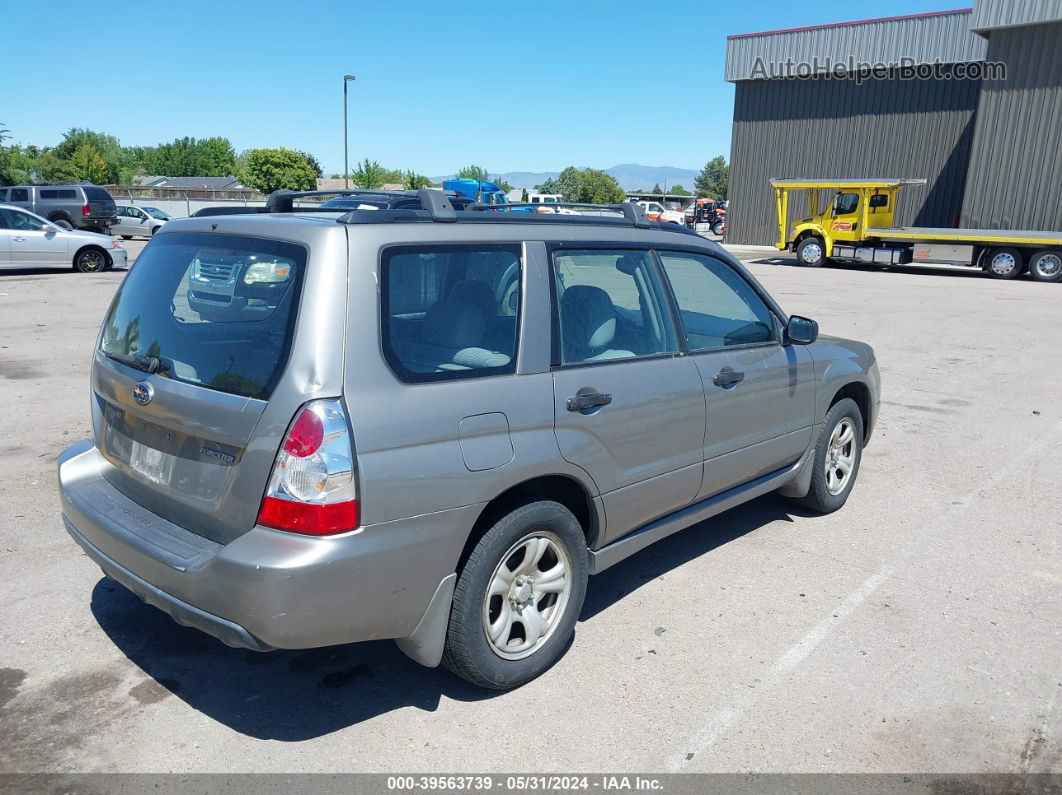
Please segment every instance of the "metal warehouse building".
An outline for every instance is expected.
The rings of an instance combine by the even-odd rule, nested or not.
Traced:
[[[729,197],[732,203],[728,242],[771,245],[778,238],[771,178],[925,177],[927,186],[907,190],[898,209],[897,224],[925,226],[1062,230],[1062,0],[977,0],[973,9],[881,19],[728,37],[725,78],[736,87]]]

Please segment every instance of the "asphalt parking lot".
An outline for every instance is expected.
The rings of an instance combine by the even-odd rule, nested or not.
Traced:
[[[849,505],[828,517],[806,515],[779,497],[767,496],[670,538],[593,579],[573,646],[555,669],[514,693],[481,692],[441,669],[421,669],[389,642],[264,655],[232,649],[172,621],[101,575],[62,530],[55,483],[55,457],[89,432],[87,367],[96,331],[122,273],[13,272],[0,276],[0,459],[0,771],[422,771],[1041,772],[1062,768],[1062,350],[1058,337],[1062,287],[924,270],[888,272],[867,268],[800,269],[787,262],[749,265],[788,311],[816,318],[825,332],[869,341],[877,351],[883,379],[882,415]],[[739,255],[754,261],[766,252],[740,249]]]

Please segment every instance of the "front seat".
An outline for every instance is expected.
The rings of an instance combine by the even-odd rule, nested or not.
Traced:
[[[561,298],[560,309],[565,362],[595,361],[613,359],[632,358],[636,355],[630,351],[610,348],[616,333],[617,318],[613,303],[607,292],[599,287],[587,285],[574,285],[566,289]]]

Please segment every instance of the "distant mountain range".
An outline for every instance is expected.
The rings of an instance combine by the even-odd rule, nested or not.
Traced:
[[[649,190],[656,184],[670,188],[676,185],[681,185],[692,192],[694,179],[699,172],[693,169],[687,169],[669,166],[648,166],[637,164],[620,164],[604,170],[615,178],[624,190]],[[559,177],[559,172],[536,172],[512,171],[493,175],[510,184],[515,188],[533,188],[547,179]],[[436,183],[453,178],[453,174],[430,178]]]

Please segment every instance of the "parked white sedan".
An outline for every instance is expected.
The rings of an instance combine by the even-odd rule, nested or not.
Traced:
[[[163,211],[152,207],[139,207],[131,205],[117,204],[117,222],[111,226],[112,233],[128,239],[134,236],[150,237],[170,219],[169,215]]]
[[[7,205],[0,205],[0,269],[47,267],[71,267],[82,273],[98,272],[115,267],[125,267],[127,263],[127,251],[120,240],[105,235],[76,230],[66,230],[29,211]]]

